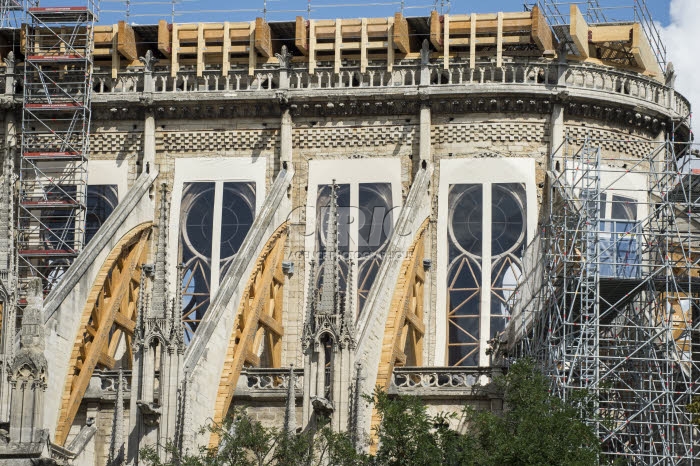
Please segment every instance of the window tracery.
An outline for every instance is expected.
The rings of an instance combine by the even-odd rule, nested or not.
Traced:
[[[188,182],[183,184],[179,229],[180,233],[180,260],[184,265],[182,280],[182,316],[186,343],[191,340],[206,312],[209,306],[212,292],[216,288],[228,269],[251,227],[255,217],[256,195],[256,184],[251,182]]]
[[[450,366],[479,366],[481,350],[486,341],[494,337],[505,328],[509,316],[506,304],[521,275],[522,266],[520,262],[526,241],[526,196],[524,183],[495,183],[491,184],[454,184],[449,187],[448,204],[449,208],[447,229],[448,237],[447,302],[447,359]],[[487,203],[485,190],[489,190]]]

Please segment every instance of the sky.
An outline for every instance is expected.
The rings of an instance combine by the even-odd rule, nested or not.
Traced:
[[[124,19],[137,24],[154,24],[160,19],[172,20],[174,14],[175,22],[198,22],[247,21],[263,15],[269,21],[288,21],[298,15],[314,19],[326,19],[356,17],[375,17],[390,16],[403,7],[404,16],[426,16],[435,6],[446,13],[457,14],[480,13],[502,11],[522,11],[525,2],[532,4],[532,0],[381,0],[374,2],[359,0],[121,0],[100,0],[100,23],[111,24]],[[700,47],[700,0],[646,0],[646,5],[666,45],[668,62],[672,62],[677,75],[676,88],[690,100],[694,107],[700,108],[700,60],[697,47]],[[629,20],[634,18],[635,12],[632,6],[641,2],[641,0],[580,0],[577,2],[597,1],[608,20]],[[694,128],[700,131],[700,121],[693,124]],[[560,10],[568,12],[568,5],[563,5]]]

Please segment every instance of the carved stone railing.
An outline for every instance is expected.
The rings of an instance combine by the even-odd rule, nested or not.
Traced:
[[[356,62],[345,63],[338,73],[326,62],[320,63],[311,74],[305,66],[288,69],[265,65],[249,76],[247,68],[233,69],[225,76],[217,69],[206,70],[198,77],[194,69],[184,69],[172,76],[169,69],[162,67],[151,73],[140,69],[121,71],[115,80],[107,69],[95,71],[93,88],[96,94],[142,93],[147,85],[146,73],[152,82],[152,90],[156,93],[237,92],[261,92],[282,89],[291,91],[321,89],[422,87],[499,85],[506,86],[541,86],[557,93],[561,89],[557,84],[572,89],[580,89],[606,93],[669,109],[681,118],[688,114],[690,106],[687,99],[673,89],[649,77],[608,67],[573,63],[561,65],[557,62],[544,60],[519,60],[498,66],[490,62],[477,63],[472,69],[467,62],[455,61],[446,69],[439,63],[432,62],[424,65],[410,62],[396,64],[390,72],[384,64],[370,64],[363,72]],[[560,81],[560,70],[564,73]]]
[[[144,72],[135,70],[133,71],[126,71],[120,72],[117,78],[112,78],[111,74],[107,72],[95,72],[93,78],[93,91],[97,93],[109,93],[113,94],[144,92]]]
[[[398,367],[393,370],[389,394],[407,394],[425,396],[435,395],[440,396],[448,394],[466,396],[478,395],[478,389],[484,387],[495,377],[502,374],[501,368],[453,367]]]
[[[287,396],[290,379],[289,368],[244,368],[241,372],[235,393],[235,397],[268,398],[276,398],[281,399]],[[303,392],[303,369],[294,369],[294,383],[295,397],[301,397]]]
[[[449,69],[444,69],[443,65],[429,65],[429,82],[421,85],[468,85],[491,84],[515,84],[538,85],[556,85],[558,81],[558,67],[556,63],[550,62],[525,62],[523,63],[507,63],[500,67],[493,63],[487,63],[477,64],[473,69],[466,63],[455,63],[450,65]]]
[[[119,374],[119,370],[95,370],[92,376],[87,390],[84,396],[85,399],[116,399]],[[123,378],[124,382],[123,393],[125,399],[130,398],[131,376],[131,370],[123,372]],[[158,379],[158,373],[155,378]]]
[[[690,106],[687,100],[673,89],[651,78],[639,74],[612,69],[588,65],[575,65],[566,66],[565,77],[565,82],[568,87],[594,90],[639,99],[646,102],[659,105],[674,110],[679,116],[686,116],[689,112]]]

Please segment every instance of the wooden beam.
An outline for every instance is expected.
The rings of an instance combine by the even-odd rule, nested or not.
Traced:
[[[393,28],[393,39],[394,45],[398,48],[401,53],[410,53],[410,41],[408,25],[406,18],[399,12],[397,12],[394,17]]]
[[[254,76],[257,65],[257,54],[255,46],[255,37],[256,23],[251,21],[249,31],[249,44],[248,67],[248,76]]]
[[[309,74],[314,74],[315,70],[316,62],[316,41],[315,20],[309,20],[309,31],[308,52],[309,56],[308,61]]]
[[[179,71],[179,58],[180,46],[178,30],[179,30],[178,24],[174,23],[172,25],[172,41],[171,64],[171,76],[175,77]]]
[[[577,51],[577,56],[585,59],[589,57],[589,35],[588,37],[589,27],[576,4],[570,4],[570,34]]]
[[[437,11],[433,10],[430,16],[430,41],[437,51],[442,51],[443,47],[442,40],[442,31],[441,20],[439,15]]]
[[[255,23],[255,49],[264,57],[269,58],[274,56],[273,50],[271,29],[268,23],[263,18],[257,17]]]
[[[472,14],[470,18],[471,25],[470,32],[470,68],[473,69],[475,68],[476,52],[476,46],[477,18],[477,14]]]
[[[118,50],[121,55],[131,62],[138,59],[138,54],[136,46],[136,39],[134,29],[123,20],[118,22]]]
[[[444,15],[443,18],[444,23],[443,24],[443,68],[447,70],[449,69],[450,58],[449,54],[450,48],[450,20],[449,15]]]
[[[556,39],[554,36],[553,32],[539,6],[535,5],[532,10],[532,20],[531,37],[533,41],[542,52],[547,53],[556,53]]]
[[[497,16],[497,44],[496,42],[497,52],[496,65],[498,68],[502,67],[503,61],[502,54],[503,56],[503,13],[498,11]]]
[[[393,66],[395,61],[395,53],[394,32],[395,23],[394,18],[387,18],[388,23],[387,30],[387,44],[386,48],[387,52],[387,70],[390,74],[393,70]]]
[[[633,25],[598,25],[589,27],[589,40],[594,43],[607,42],[631,42],[633,37]]]
[[[632,32],[632,43],[631,48],[632,54],[638,66],[646,71],[645,72],[655,77],[660,78],[662,75],[661,69],[642,28],[641,24],[635,22]]]
[[[159,51],[166,57],[170,57],[172,52],[171,45],[171,32],[169,24],[164,20],[159,20],[158,26],[158,30],[157,39],[158,43],[157,46]]]
[[[206,44],[204,38],[203,24],[198,22],[197,29],[197,43],[196,52],[197,56],[196,69],[196,75],[199,77],[203,76],[204,66],[204,52],[206,48]]]
[[[304,55],[308,55],[309,51],[307,24],[306,20],[301,16],[296,16],[295,33],[295,45],[300,52]]]
[[[268,314],[262,314],[259,319],[260,323],[266,327],[270,331],[279,336],[283,336],[284,332],[282,325],[278,322],[271,316]]]
[[[105,367],[110,370],[114,369],[115,365],[116,367],[116,362],[114,358],[103,352],[100,352],[99,355],[98,360],[98,364],[99,364]]]
[[[367,33],[367,18],[362,18],[361,22],[360,47],[360,57],[361,55],[360,64],[360,72],[365,73],[368,64],[367,53],[367,45],[369,41]],[[386,66],[389,66],[388,62]]]
[[[230,70],[230,51],[231,47],[230,28],[230,23],[225,21],[224,26],[224,35],[222,41],[222,76],[227,76]]]
[[[112,79],[117,79],[120,66],[120,55],[118,49],[118,29],[116,26],[112,31],[112,36],[111,59],[111,75]]]
[[[335,30],[334,53],[334,73],[339,74],[342,61],[342,52],[341,50],[343,41],[342,36],[342,19],[336,19],[335,24]]]
[[[136,324],[135,321],[121,313],[117,313],[115,317],[114,323],[120,327],[128,333],[132,335],[135,329]]]

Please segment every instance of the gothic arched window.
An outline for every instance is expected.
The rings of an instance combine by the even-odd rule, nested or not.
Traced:
[[[449,186],[447,230],[448,257],[447,276],[447,360],[449,365],[475,366],[480,364],[480,357],[486,342],[504,329],[509,316],[506,304],[520,277],[522,268],[520,263],[527,237],[525,185],[518,183],[488,183],[484,184],[454,184]]]
[[[256,185],[251,182],[190,182],[183,184],[182,198],[180,206],[180,259],[184,266],[182,284],[182,317],[185,329],[185,340],[189,342],[209,307],[213,283],[217,285],[223,277],[242,244],[253,223],[255,217]]]

